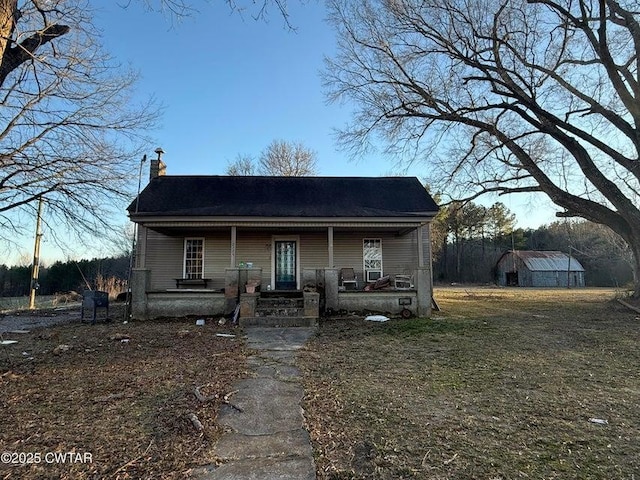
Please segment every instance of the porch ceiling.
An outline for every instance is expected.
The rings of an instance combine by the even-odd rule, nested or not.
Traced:
[[[422,221],[395,221],[378,221],[374,222],[361,220],[337,222],[333,221],[315,221],[311,222],[305,221],[270,221],[258,220],[239,222],[222,222],[206,220],[188,221],[181,220],[159,221],[141,221],[140,224],[152,230],[168,235],[179,235],[207,231],[227,231],[236,226],[238,232],[247,231],[297,232],[304,231],[325,231],[332,226],[335,232],[358,230],[393,231],[400,235],[406,234],[429,222]]]

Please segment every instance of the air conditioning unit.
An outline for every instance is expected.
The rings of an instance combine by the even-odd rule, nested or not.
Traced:
[[[382,272],[378,270],[367,270],[366,273],[366,280],[369,284],[369,282],[374,282],[380,278],[381,278],[382,274]]]

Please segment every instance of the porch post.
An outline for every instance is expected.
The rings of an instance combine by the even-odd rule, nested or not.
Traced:
[[[424,257],[424,228],[422,225],[417,228],[417,233],[418,263],[418,267],[422,268],[425,266]]]
[[[333,269],[334,265],[334,230],[333,226],[329,226],[328,229],[328,267]]]
[[[231,230],[231,244],[230,249],[231,247],[230,255],[231,259],[230,260],[230,267],[233,267],[232,268],[236,266],[236,251],[237,231],[237,227],[232,225]]]

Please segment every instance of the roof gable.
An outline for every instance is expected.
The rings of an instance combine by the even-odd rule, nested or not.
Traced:
[[[431,216],[438,212],[438,207],[426,190],[415,177],[273,177],[251,176],[161,176],[153,179],[140,194],[137,208],[135,200],[128,209],[131,214],[137,211],[140,215],[165,216],[326,217],[384,217]]]

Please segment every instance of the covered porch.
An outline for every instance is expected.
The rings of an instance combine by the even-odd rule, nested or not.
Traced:
[[[298,321],[303,318],[314,322],[321,316],[329,316],[346,312],[365,313],[378,313],[408,316],[429,316],[431,312],[431,271],[427,268],[414,270],[412,288],[395,289],[392,285],[381,290],[345,289],[340,285],[340,268],[303,268],[303,289],[290,290],[266,290],[261,283],[262,268],[226,268],[225,285],[224,289],[187,288],[156,290],[149,288],[151,270],[135,268],[132,275],[132,314],[135,319],[150,319],[164,317],[179,317],[191,315],[210,316],[229,315],[240,304],[240,319],[243,324],[271,324],[275,321],[286,319]],[[278,308],[274,311],[269,306],[269,300],[278,300]],[[247,285],[256,287],[247,289]]]
[[[314,318],[344,312],[372,312],[398,315],[429,316],[431,309],[432,286],[429,223],[417,220],[380,219],[376,221],[357,219],[244,220],[229,222],[206,220],[163,219],[139,224],[135,267],[132,273],[132,314],[134,318],[146,319],[192,315],[213,316],[230,315],[240,304],[240,317],[258,323],[268,322],[264,313],[265,296],[272,296],[278,292],[298,292],[299,305],[291,306],[292,316]],[[385,277],[390,281],[382,289],[369,289]],[[354,277],[350,282],[344,279],[344,270],[350,270]],[[399,275],[406,279],[401,288],[395,280]]]

